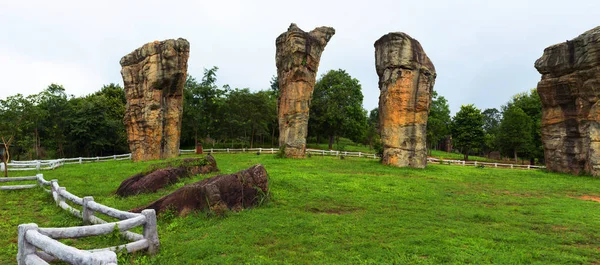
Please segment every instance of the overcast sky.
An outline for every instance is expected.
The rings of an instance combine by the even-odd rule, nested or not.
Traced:
[[[188,74],[201,78],[204,68],[218,66],[218,84],[254,90],[268,89],[271,76],[275,75],[275,38],[293,22],[307,32],[318,26],[332,26],[337,30],[322,55],[318,76],[331,69],[344,69],[362,84],[365,109],[377,107],[379,93],[374,57],[374,41],[388,32],[403,31],[418,40],[435,65],[438,75],[434,89],[448,100],[453,114],[463,105],[472,103],[481,109],[499,107],[507,102],[512,95],[535,87],[540,78],[533,65],[546,47],[570,39],[600,24],[600,0],[556,1],[552,0],[448,1],[347,1],[220,1],[80,1],[20,1],[0,0],[0,98],[19,93],[27,95],[40,92],[52,82],[64,85],[69,95],[82,96],[99,90],[104,83],[121,83],[119,59],[149,41],[185,37],[191,44]]]

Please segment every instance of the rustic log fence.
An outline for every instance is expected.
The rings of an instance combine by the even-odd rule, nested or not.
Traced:
[[[7,164],[9,171],[44,170],[52,170],[66,164],[80,164],[92,162],[99,162],[121,160],[131,160],[131,153],[127,154],[96,157],[87,157],[69,158],[65,158],[50,160],[14,161]],[[0,162],[0,171],[4,171],[4,164]]]
[[[117,264],[117,258],[116,251],[125,251],[129,253],[145,250],[150,254],[157,253],[160,245],[157,230],[155,210],[143,210],[141,214],[122,211],[94,202],[93,197],[85,197],[81,198],[68,192],[65,187],[60,187],[57,180],[48,181],[43,178],[43,174],[39,174],[33,177],[22,177],[0,178],[0,182],[26,181],[37,180],[37,184],[6,186],[2,187],[20,187],[10,189],[19,189],[41,187],[45,192],[50,193],[58,206],[84,221],[82,226],[59,228],[40,228],[34,223],[19,225],[17,263],[21,265],[32,264],[46,264],[53,261],[58,260],[73,264],[96,264],[100,265]],[[76,238],[103,235],[112,233],[116,230],[125,238],[131,242],[127,244],[100,249],[82,250],[62,244],[55,239]],[[97,212],[120,220],[116,222],[107,222],[95,215]],[[143,234],[138,234],[127,230],[143,226]],[[81,206],[81,210],[72,207],[69,203]],[[46,190],[45,186],[51,188]]]
[[[427,158],[428,162],[436,163],[440,164],[459,165],[463,166],[488,167],[500,168],[521,169],[544,169],[546,166],[524,165],[514,164],[510,164],[491,162],[470,161],[458,160],[447,160],[428,157],[430,158]]]
[[[31,170],[49,170],[57,168],[65,164],[79,164],[91,162],[98,162],[120,160],[131,160],[131,153],[127,154],[99,157],[88,157],[70,158],[51,160],[15,161],[9,163],[8,171]],[[448,160],[429,157],[427,162],[446,164],[472,166],[485,166],[499,168],[543,169],[546,166],[524,165],[474,161],[452,160]],[[211,148],[202,150],[206,153],[221,154],[230,153],[228,154],[245,153],[274,154],[280,151],[278,148]],[[326,156],[333,156],[356,157],[378,159],[379,155],[370,153],[314,149],[306,149],[306,153],[311,155]],[[195,154],[196,150],[193,149],[189,150],[180,150],[180,155],[191,154]],[[0,162],[0,172],[4,170],[4,165]]]

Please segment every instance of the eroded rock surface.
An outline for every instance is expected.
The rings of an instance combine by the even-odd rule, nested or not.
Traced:
[[[379,105],[380,130],[383,147],[383,156],[382,163],[402,167],[424,168],[427,163],[426,132],[427,120],[436,74],[434,66],[423,50],[419,42],[403,32],[396,32],[385,35],[375,42],[375,48],[376,70],[379,77],[379,86],[380,90]]]
[[[334,29],[330,27],[319,27],[307,33],[302,30],[292,23],[286,32],[282,33],[276,40],[276,62],[280,94],[278,105],[279,137],[279,148],[285,148],[285,157],[303,158],[305,154],[306,139],[308,127],[309,110],[321,55],[328,42],[335,33]]]
[[[542,104],[542,120],[541,129],[546,165],[550,171],[578,174],[584,173],[596,176],[600,175],[600,106],[598,102],[600,95],[600,27],[597,27],[569,41],[548,47],[544,50],[544,54],[535,63],[535,67],[542,76],[537,88]]]
[[[216,176],[191,184],[189,184],[153,202],[146,206],[130,210],[133,212],[140,212],[145,209],[154,209],[157,213],[161,213],[165,211],[172,211],[179,215],[185,215],[191,212],[199,210],[209,210],[221,213],[229,209],[236,211],[257,205],[264,196],[268,195],[268,179],[266,170],[263,166],[259,164],[233,174]]]
[[[211,155],[209,155],[203,158],[192,158],[176,160],[153,165],[151,168],[130,177],[123,181],[115,193],[118,195],[124,197],[135,195],[142,193],[148,193],[155,192],[160,189],[177,182],[182,178],[193,176],[199,174],[206,174],[219,171],[216,161]]]
[[[181,38],[176,40],[157,41],[148,43],[123,57],[120,61],[122,67],[121,74],[123,78],[127,102],[124,120],[133,161],[163,159],[178,156],[179,152],[180,134],[183,109],[183,89],[186,79],[190,44],[187,40]]]

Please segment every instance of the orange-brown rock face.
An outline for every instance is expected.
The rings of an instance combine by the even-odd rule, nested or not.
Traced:
[[[546,166],[550,171],[578,174],[585,173],[600,176],[600,104],[598,100],[600,96],[600,27],[597,27],[572,40],[546,48],[542,57],[535,62],[536,69],[542,74],[542,80],[538,83],[537,90],[542,102],[542,119],[541,130]]]
[[[383,145],[383,156],[382,163],[402,167],[424,168],[427,164],[426,129],[428,115],[436,74],[434,66],[423,50],[419,42],[404,33],[396,32],[385,35],[375,42],[375,49],[376,69],[379,79],[380,96],[379,101],[380,132]]]
[[[310,102],[312,98],[316,77],[321,55],[330,38],[336,33],[332,27],[319,27],[308,33],[301,30],[295,24],[291,24],[287,32],[281,34],[276,40],[276,62],[280,92],[278,105],[279,137],[279,148],[285,148],[285,157],[303,158],[305,154],[306,138],[307,134]]]
[[[122,67],[121,74],[123,78],[127,102],[124,120],[133,161],[160,159],[178,156],[179,152],[180,134],[183,109],[183,88],[186,80],[187,68],[187,63],[189,55],[189,41],[181,39],[148,43],[123,57],[120,62]]]

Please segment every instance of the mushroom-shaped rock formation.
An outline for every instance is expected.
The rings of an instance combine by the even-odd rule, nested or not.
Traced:
[[[375,53],[376,69],[379,79],[380,96],[379,101],[379,111],[380,131],[383,148],[383,156],[382,163],[400,167],[424,168],[427,164],[426,130],[428,115],[436,74],[434,66],[417,40],[402,32],[393,32],[385,35],[375,42]]]
[[[183,109],[183,90],[186,78],[190,44],[187,40],[181,38],[176,40],[157,41],[148,43],[123,57],[120,61],[122,67],[121,74],[123,79],[127,102],[124,120],[133,161],[163,159],[178,156],[179,152],[180,137]]]
[[[600,96],[600,27],[596,27],[569,41],[551,46],[545,49],[543,55],[535,63],[535,67],[542,76],[537,88],[542,104],[542,111],[541,130],[546,166],[550,171],[578,174],[584,173],[596,176],[600,176],[600,104],[598,100]]]
[[[286,32],[282,33],[276,40],[276,62],[280,94],[278,102],[279,144],[280,148],[285,148],[285,156],[293,158],[304,158],[305,150],[309,116],[309,110],[321,55],[328,42],[335,33],[334,29],[330,27],[319,27],[307,33],[302,30],[292,23]]]

